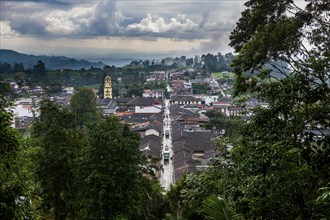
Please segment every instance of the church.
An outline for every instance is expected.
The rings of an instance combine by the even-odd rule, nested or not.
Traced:
[[[112,99],[112,91],[111,78],[110,76],[106,76],[105,78],[104,87],[104,99]]]
[[[143,113],[160,113],[162,110],[162,106],[163,104],[162,99],[160,99],[153,97],[114,97],[113,95],[112,80],[110,76],[106,76],[104,79],[104,86],[103,99],[98,99],[98,105],[100,109],[102,109],[104,115],[124,114]]]

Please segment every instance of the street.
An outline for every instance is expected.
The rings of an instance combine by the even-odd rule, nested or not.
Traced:
[[[172,158],[173,154],[172,136],[171,134],[172,130],[171,127],[170,108],[170,104],[168,99],[164,99],[165,106],[164,110],[163,129],[164,133],[163,137],[162,150],[161,172],[160,179],[161,186],[165,188],[165,190],[169,189],[171,184],[173,184],[173,177],[174,173],[173,162]]]

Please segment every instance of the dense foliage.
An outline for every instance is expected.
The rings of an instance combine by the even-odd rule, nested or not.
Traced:
[[[232,159],[233,165],[223,178],[227,178],[226,195],[235,201],[237,209],[248,218],[277,219],[317,219],[330,216],[328,203],[315,203],[320,193],[319,188],[326,186],[330,181],[330,162],[328,157],[330,150],[329,122],[330,108],[329,98],[330,94],[329,80],[330,28],[328,16],[330,5],[329,1],[312,1],[307,4],[305,9],[301,9],[291,1],[268,1],[258,0],[245,2],[247,9],[244,10],[235,30],[231,33],[231,44],[238,53],[233,62],[234,71],[236,75],[235,95],[258,98],[271,101],[268,109],[259,108],[255,109],[254,115],[243,129],[242,138],[232,152]],[[285,77],[279,78],[272,78],[270,66]],[[279,61],[286,62],[289,67],[284,70]]]
[[[193,94],[208,94],[211,89],[209,85],[206,83],[194,83],[193,82],[192,87]]]
[[[74,94],[70,101],[70,108],[75,118],[75,125],[78,126],[83,126],[83,124],[94,121],[101,117],[101,113],[98,108],[97,110],[96,96],[92,90],[87,87],[83,87],[79,89],[79,91]]]
[[[64,219],[69,215],[74,216],[74,207],[73,209],[74,195],[75,191],[73,187],[74,177],[72,168],[74,159],[78,151],[81,146],[79,133],[75,129],[75,123],[73,114],[64,108],[61,108],[50,101],[45,101],[41,106],[41,114],[39,119],[34,125],[33,136],[40,145],[40,149],[37,155],[37,171],[36,169],[37,178],[40,182],[41,186],[43,202],[42,206],[45,210],[52,208],[54,209],[55,219]]]
[[[59,106],[50,101],[44,101],[41,108],[41,116],[34,125],[33,132],[34,143],[39,144],[40,148],[35,161],[37,167],[36,172],[37,179],[40,183],[40,195],[42,199],[41,208],[43,215],[52,216],[56,219],[113,219],[117,218],[134,219],[148,219],[148,216],[162,215],[159,211],[160,206],[152,207],[151,201],[161,201],[161,190],[153,180],[153,176],[147,179],[145,171],[146,161],[140,153],[138,148],[139,138],[128,130],[127,125],[122,125],[116,117],[97,118],[85,122],[83,127],[76,125],[74,112]],[[148,196],[144,195],[148,191]]]
[[[185,175],[163,198],[160,188],[151,175],[144,172],[146,161],[140,154],[138,148],[138,138],[116,119],[111,117],[97,117],[93,93],[85,87],[76,94],[69,110],[48,101],[43,102],[40,119],[34,124],[33,142],[22,141],[10,125],[11,114],[6,111],[7,102],[0,96],[0,219],[18,219],[35,218],[32,208],[38,208],[38,214],[57,219],[204,219],[241,219],[240,213],[247,219],[322,219],[330,216],[329,190],[330,176],[330,101],[330,65],[330,29],[329,18],[330,4],[328,0],[308,1],[304,9],[300,8],[291,0],[268,1],[264,0],[250,0],[245,3],[246,8],[231,35],[231,45],[238,54],[234,59],[232,65],[236,78],[234,94],[244,101],[250,97],[269,101],[269,108],[256,107],[245,124],[214,111],[208,112],[210,120],[205,126],[224,136],[215,139],[217,146],[217,157],[211,162],[209,171]],[[102,69],[82,70],[78,73],[58,72],[47,74],[44,79],[52,79],[55,85],[72,85],[77,78],[101,82],[106,74],[112,76],[115,88],[121,81],[126,87],[126,95],[140,95],[148,73],[156,66],[166,69],[162,64],[151,66],[149,61],[137,61],[124,68],[106,67]],[[218,70],[233,57],[207,54],[200,57],[196,56],[187,63],[208,72]],[[38,75],[38,69],[44,69],[40,62],[34,71],[16,74],[15,78],[23,83],[29,76]],[[6,64],[1,64],[1,73],[5,75],[14,70],[21,72],[24,67],[19,63],[12,68]],[[149,84],[147,88],[157,88],[158,85]],[[227,146],[233,146],[231,152]]]
[[[2,87],[4,86],[2,83],[1,87],[0,100],[0,218],[5,220],[14,219],[19,219],[34,218],[34,213],[31,204],[32,195],[29,187],[33,187],[30,174],[29,161],[26,157],[28,153],[27,150],[26,145],[22,142],[18,132],[11,127],[11,112],[6,108],[10,108],[10,103],[4,99],[3,95],[7,89]]]

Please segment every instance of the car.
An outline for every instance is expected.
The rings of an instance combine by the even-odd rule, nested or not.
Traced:
[[[165,138],[169,138],[170,134],[169,135],[169,130],[165,130]]]
[[[165,145],[164,149],[163,150],[163,156],[164,160],[169,160],[170,156],[170,153],[168,145]]]

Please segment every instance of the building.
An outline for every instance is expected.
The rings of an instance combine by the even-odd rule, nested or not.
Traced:
[[[101,110],[102,109],[104,115],[111,115],[115,114],[115,113],[117,109],[117,101],[115,99],[111,99],[107,98],[105,99],[101,99],[97,100],[98,106]]]
[[[195,97],[196,98],[201,99],[205,105],[210,106],[214,104],[212,103],[218,102],[218,95],[213,95],[197,94],[192,94],[191,96]]]
[[[110,76],[106,76],[105,78],[104,87],[104,96],[105,100],[107,98],[112,99],[112,91],[111,78]]]
[[[164,90],[160,89],[156,89],[152,90],[146,89],[148,90],[144,90],[143,95],[143,97],[148,98],[163,98],[164,96]]]
[[[189,104],[197,104],[201,105],[202,104],[202,100],[191,96],[178,96],[180,95],[172,97],[170,101],[171,105],[176,104],[182,105]]]

